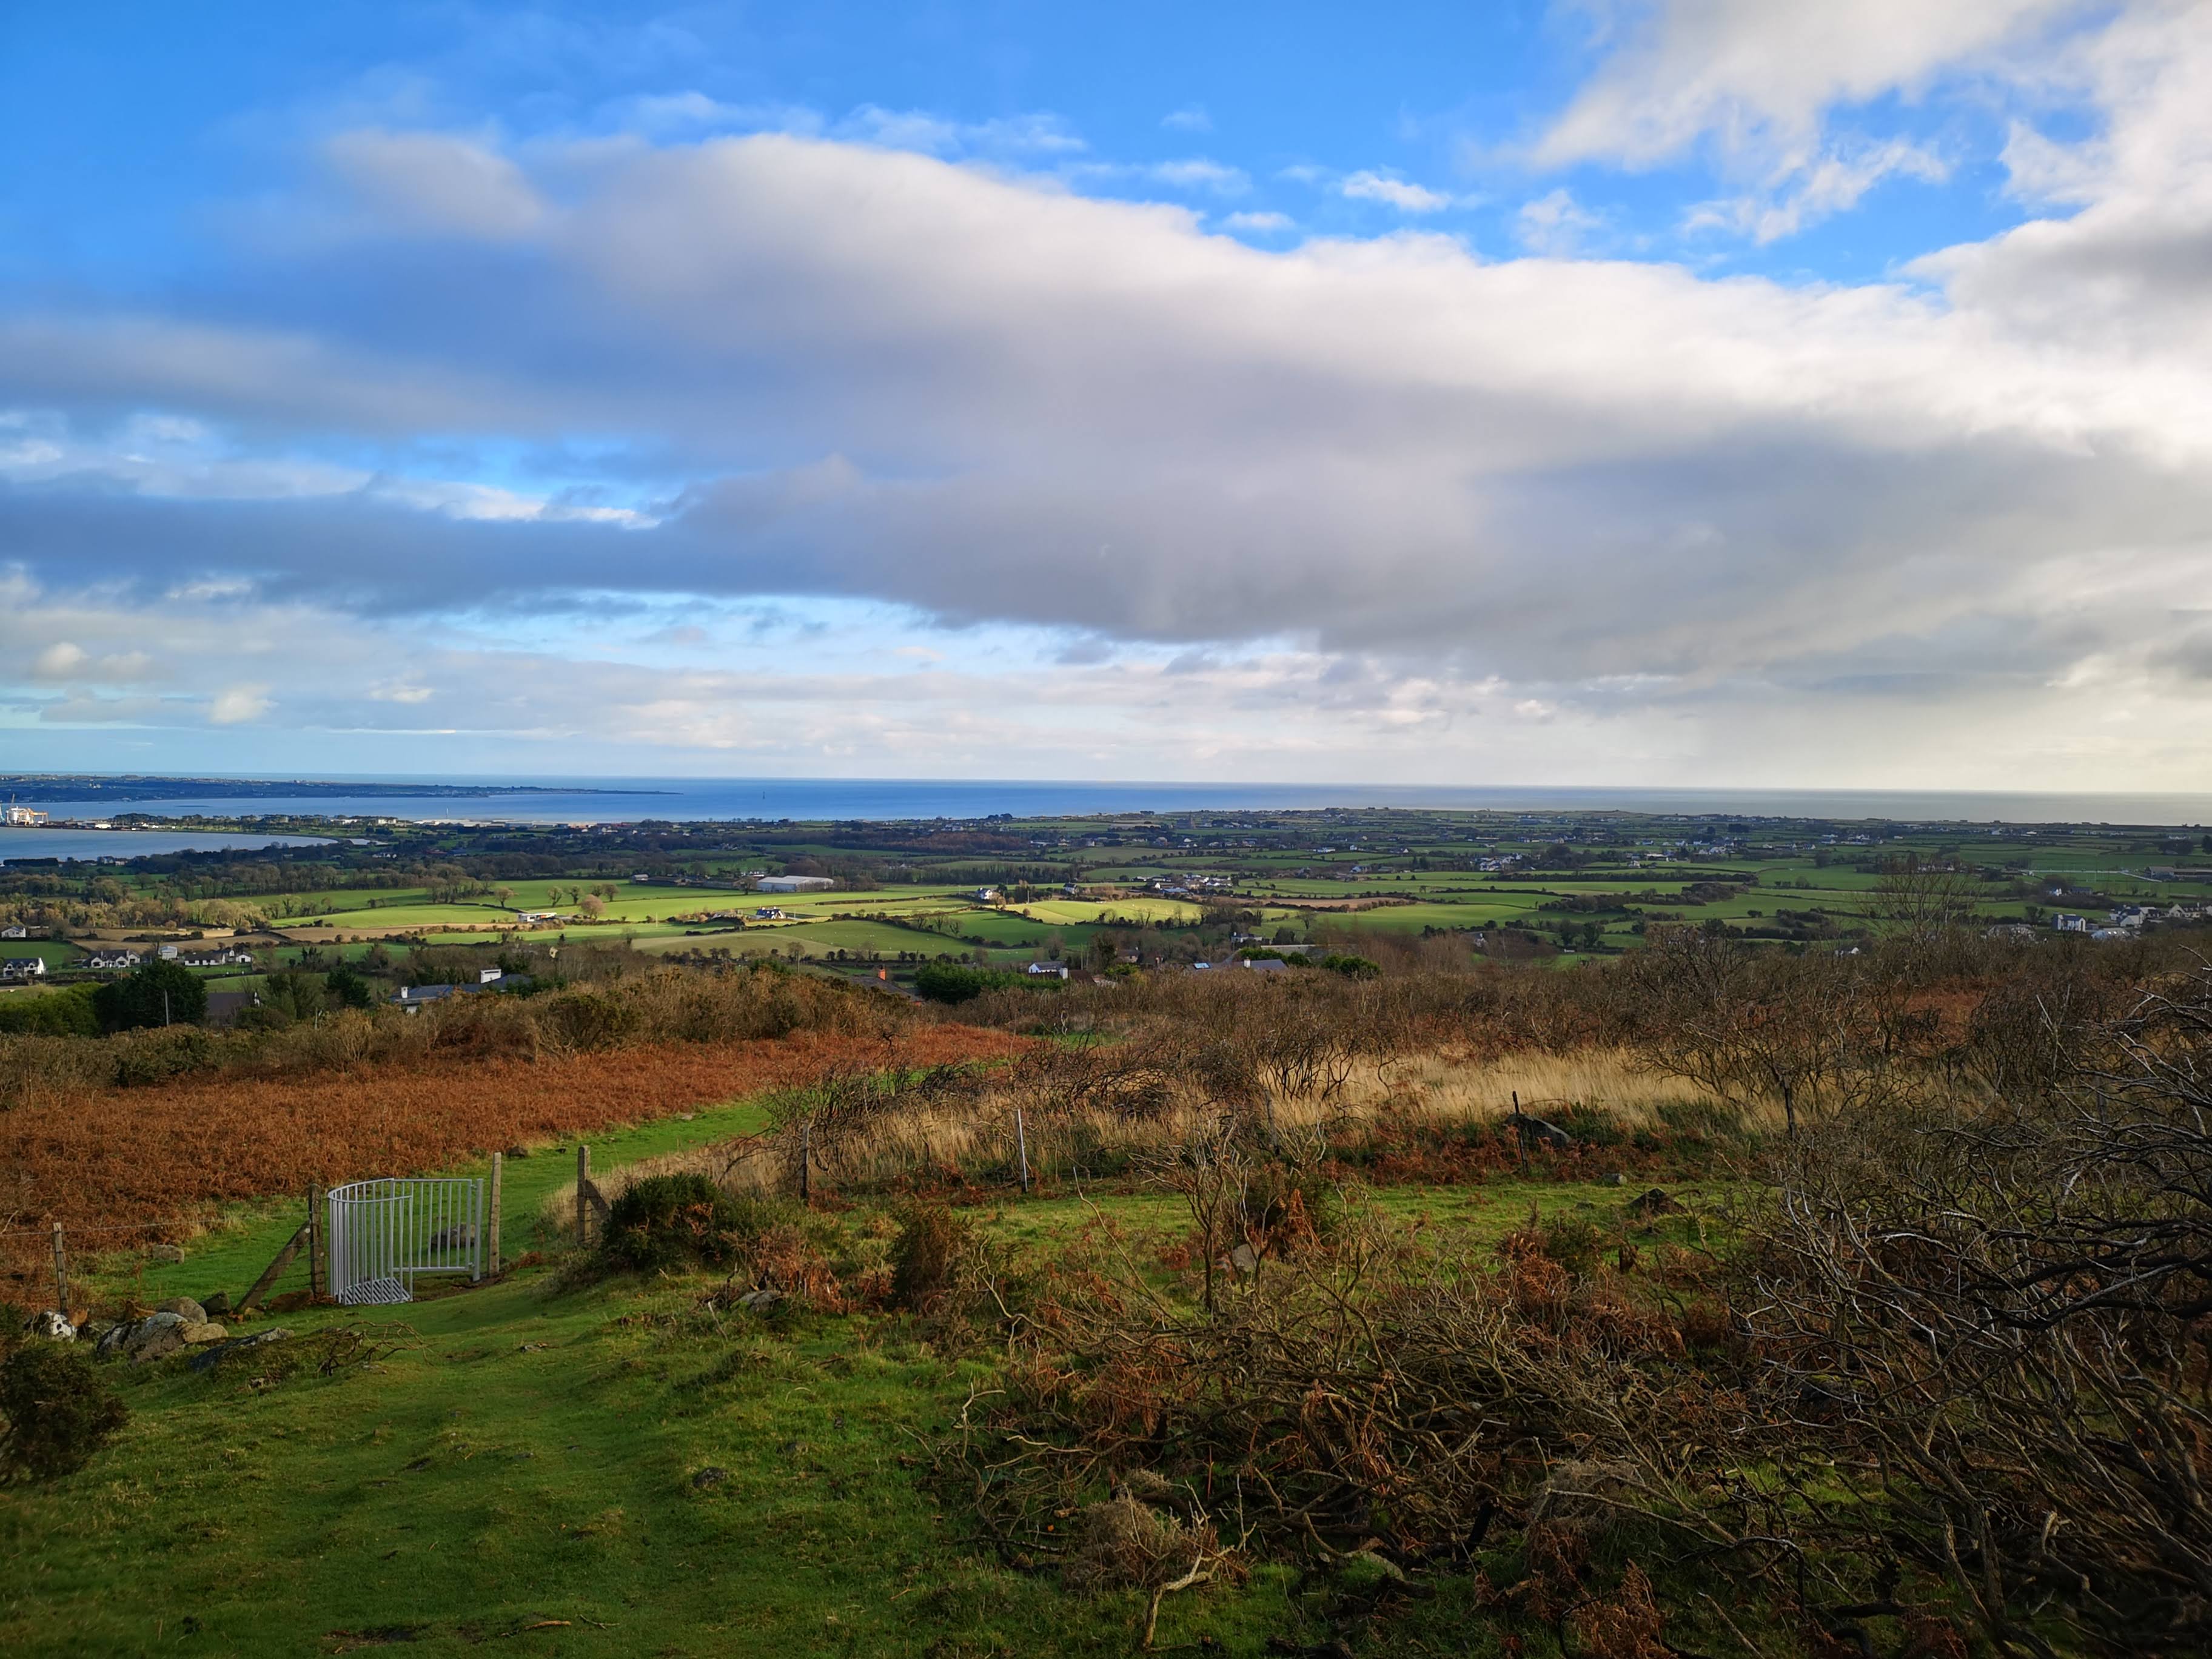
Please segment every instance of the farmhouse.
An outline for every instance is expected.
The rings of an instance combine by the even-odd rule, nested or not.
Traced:
[[[88,951],[81,964],[86,969],[97,971],[126,971],[137,969],[143,960],[141,954],[134,951],[118,950]]]
[[[24,924],[15,923],[0,929],[0,939],[22,939],[29,937],[29,931]]]
[[[1030,977],[1051,977],[1065,981],[1069,975],[1069,969],[1064,964],[1054,962],[1038,961],[1029,963],[1024,971]]]
[[[43,958],[37,957],[8,958],[0,963],[0,982],[20,981],[45,975],[48,969]]]
[[[793,893],[833,888],[835,884],[832,878],[823,877],[783,875],[763,877],[757,883],[757,889],[762,892]]]

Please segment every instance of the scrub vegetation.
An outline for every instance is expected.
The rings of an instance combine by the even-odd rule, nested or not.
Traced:
[[[51,1222],[64,1222],[87,1335],[183,1292],[235,1297],[296,1228],[306,1182],[409,1170],[472,1170],[507,1150],[505,1271],[397,1310],[316,1305],[300,1261],[223,1343],[141,1364],[9,1328],[0,1504],[0,1641],[10,1652],[465,1650],[497,1639],[564,1653],[1443,1653],[1654,1659],[1668,1655],[2186,1655],[2212,1644],[2207,1322],[2212,1316],[2212,972],[2185,913],[2111,939],[1991,923],[1956,870],[1928,861],[1869,871],[1857,931],[1811,943],[1711,918],[1647,916],[1632,950],[1542,953],[1310,915],[1280,943],[1229,921],[1201,972],[1170,956],[1182,921],[1063,942],[1064,979],[949,954],[907,964],[958,999],[915,995],[888,973],[518,931],[470,946],[387,945],[364,979],[498,966],[504,984],[410,1006],[286,991],[288,1016],[237,1026],[14,1035],[0,1144],[10,1299],[25,1316],[47,1305]],[[585,1237],[568,1148],[596,1149]],[[1001,919],[1022,901],[1015,867],[983,906]]]

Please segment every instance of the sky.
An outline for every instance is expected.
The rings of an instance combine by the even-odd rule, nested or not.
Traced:
[[[0,11],[0,770],[933,777],[2084,790],[2212,788],[2212,0],[1501,0],[1496,4],[773,4],[122,3]]]

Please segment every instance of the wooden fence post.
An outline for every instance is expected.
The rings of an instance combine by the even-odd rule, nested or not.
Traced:
[[[583,1248],[588,1245],[588,1194],[590,1184],[590,1157],[588,1145],[580,1142],[577,1153],[576,1221],[579,1247]]]
[[[1517,1152],[1517,1166],[1524,1173],[1527,1164],[1527,1130],[1516,1090],[1511,1093]]]
[[[496,1152],[491,1155],[488,1196],[486,1257],[488,1273],[495,1276],[501,1270],[501,1220],[503,1162],[503,1154]]]
[[[1025,1130],[1022,1109],[1017,1107],[1014,1113],[1017,1133],[1018,1163],[1021,1188],[1025,1195],[1030,1188],[1030,1170],[1026,1158]]]
[[[307,1215],[303,1229],[307,1258],[308,1291],[311,1303],[320,1300],[327,1282],[326,1260],[325,1190],[317,1182],[310,1182],[307,1191]]]
[[[803,1206],[811,1202],[811,1119],[802,1121],[800,1139],[799,1175],[800,1194]]]
[[[63,1224],[57,1220],[52,1224],[52,1249],[57,1299],[55,1307],[64,1319],[67,1319],[70,1309],[68,1277]]]

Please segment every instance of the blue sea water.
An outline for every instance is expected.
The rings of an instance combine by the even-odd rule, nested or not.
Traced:
[[[131,800],[123,787],[102,790],[100,799],[38,801],[56,817],[96,817],[129,810],[157,816],[293,814],[521,823],[623,823],[644,820],[970,820],[1001,811],[1023,818],[1137,811],[1272,811],[1395,807],[1500,811],[1518,813],[1609,811],[1720,817],[2013,823],[2212,824],[2212,793],[2085,794],[1892,791],[1406,786],[1091,781],[763,779],[329,778],[331,783],[530,786],[539,793],[476,795],[377,793]],[[0,857],[58,855],[12,853],[16,836],[69,832],[0,831]],[[224,838],[194,835],[191,845],[213,845]]]
[[[240,835],[207,831],[143,831],[0,828],[0,863],[25,860],[95,860],[101,859],[131,859],[186,851],[207,851],[236,848],[258,849],[273,844],[310,845],[320,838],[270,835]]]

